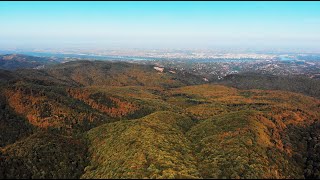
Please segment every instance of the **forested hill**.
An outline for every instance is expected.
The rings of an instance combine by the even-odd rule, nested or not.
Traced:
[[[166,69],[162,72],[157,71],[153,65],[141,65],[132,63],[103,61],[73,61],[49,66],[48,67],[40,70],[34,69],[20,69],[13,72],[2,70],[0,71],[3,75],[3,79],[6,80],[22,79],[28,81],[32,81],[36,83],[54,83],[64,85],[87,86],[128,86],[132,85],[143,86],[153,86],[174,87],[193,84],[200,84],[205,82],[202,78],[185,72],[181,72],[171,73]]]
[[[320,159],[318,155],[320,151],[320,100],[300,93],[287,91],[292,89],[273,90],[244,87],[250,89],[239,89],[216,84],[208,84],[200,77],[184,72],[171,72],[167,69],[156,68],[150,65],[141,65],[133,63],[92,61],[75,61],[49,66],[42,69],[24,69],[12,71],[0,70],[0,178],[133,178],[320,178]],[[233,82],[240,87],[241,81]]]
[[[224,85],[230,86],[241,89],[252,89],[275,90],[281,90],[295,92],[300,93],[320,99],[320,79],[312,79],[305,77],[301,75],[281,76],[272,75],[268,74],[262,74],[256,73],[250,72],[252,73],[244,73],[227,75],[223,80],[215,82]]]
[[[55,64],[59,63],[59,60],[52,58],[40,57],[30,56],[19,54],[7,54],[3,55],[0,55],[0,69],[11,70],[13,70],[25,68],[31,68],[29,69],[36,68],[41,68],[45,65]]]

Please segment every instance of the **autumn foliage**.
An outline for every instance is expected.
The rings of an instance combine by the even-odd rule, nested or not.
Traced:
[[[129,102],[123,101],[116,97],[107,97],[103,94],[91,94],[89,91],[85,90],[82,91],[77,89],[67,89],[67,91],[72,97],[85,102],[93,108],[98,110],[112,117],[122,117],[135,112],[135,111],[139,109],[139,107]],[[100,99],[94,99],[95,97]]]
[[[198,77],[193,77],[179,73],[158,72],[150,66],[125,63],[80,61],[57,65],[44,70],[22,70],[14,75],[0,78],[0,179],[13,178],[235,178],[320,178],[320,130],[320,99],[295,92],[276,90],[240,89],[214,84],[201,84]]]

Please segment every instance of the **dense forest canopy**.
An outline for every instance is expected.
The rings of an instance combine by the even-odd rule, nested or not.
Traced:
[[[50,66],[43,69],[23,69],[15,71],[0,70],[0,178],[172,178],[320,178],[320,130],[320,83],[316,80],[307,80],[301,77],[290,77],[264,76],[257,74],[228,75],[224,80],[210,83],[191,73],[179,72],[174,73],[157,71],[153,66],[121,62],[75,61]]]

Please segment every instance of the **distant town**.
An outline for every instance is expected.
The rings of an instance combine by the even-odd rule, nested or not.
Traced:
[[[88,50],[78,49],[73,50],[63,49],[59,50],[41,49],[33,49],[28,51],[19,49],[0,50],[0,54],[22,54],[41,57],[48,57],[61,63],[78,60],[101,60],[124,61],[143,64],[151,64],[158,68],[163,68],[163,70],[167,71],[175,72],[176,70],[183,71],[203,76],[206,80],[219,80],[230,74],[235,74],[243,72],[256,72],[265,74],[282,75],[302,75],[311,78],[320,78],[320,53],[314,53],[306,52],[302,53],[284,52],[245,52],[241,51],[236,52],[232,52],[212,50],[186,50],[164,49],[160,50],[144,49],[109,49],[105,50],[101,49]],[[45,67],[43,64],[35,68],[40,69]]]

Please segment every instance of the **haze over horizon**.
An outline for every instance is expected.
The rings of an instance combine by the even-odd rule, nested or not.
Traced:
[[[0,21],[2,25],[0,31],[0,48],[70,48],[74,47],[87,48],[173,48],[227,48],[280,49],[287,50],[298,49],[320,51],[320,2],[0,2]]]

